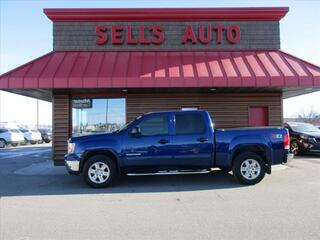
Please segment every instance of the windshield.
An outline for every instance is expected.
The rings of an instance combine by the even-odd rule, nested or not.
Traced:
[[[320,130],[315,127],[314,125],[306,123],[293,123],[289,125],[291,126],[289,127],[291,127],[293,131],[300,132],[320,132]]]
[[[17,133],[21,132],[17,129],[10,129],[10,132]]]

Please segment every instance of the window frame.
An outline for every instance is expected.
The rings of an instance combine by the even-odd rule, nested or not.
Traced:
[[[175,113],[173,117],[174,117],[173,121],[174,133],[175,136],[192,135],[196,135],[205,134],[207,132],[208,128],[206,124],[205,118],[204,114],[203,114],[199,112],[186,112],[188,111],[184,112]],[[200,115],[202,119],[204,125],[204,129],[203,132],[195,133],[177,133],[176,128],[176,115],[182,115],[184,114],[189,114]]]

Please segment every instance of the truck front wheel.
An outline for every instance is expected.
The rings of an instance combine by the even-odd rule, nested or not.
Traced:
[[[95,188],[99,188],[106,187],[111,184],[113,180],[114,180],[117,174],[116,166],[113,160],[107,156],[103,155],[95,155],[91,157],[90,157],[85,164],[83,174],[84,179],[88,185],[89,185]]]
[[[234,160],[232,170],[234,176],[235,176],[237,180],[244,184],[251,185],[253,185],[259,182],[264,178],[266,170],[265,164],[263,160],[259,155],[254,153],[249,152],[247,153],[243,153],[238,155]]]

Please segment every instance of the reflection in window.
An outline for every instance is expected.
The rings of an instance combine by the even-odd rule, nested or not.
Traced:
[[[90,134],[105,132],[112,132],[117,130],[125,124],[126,115],[125,110],[125,98],[120,98],[116,99],[73,99],[72,104],[72,124],[73,136],[85,135]]]
[[[188,113],[182,113],[184,114],[179,114],[175,115],[176,129],[176,134],[199,134],[204,132],[205,130],[205,124],[203,118],[200,114]]]
[[[165,135],[169,134],[168,133],[168,121],[166,116],[155,116],[157,117],[152,117],[142,121],[138,126],[140,129],[142,137],[143,136]]]

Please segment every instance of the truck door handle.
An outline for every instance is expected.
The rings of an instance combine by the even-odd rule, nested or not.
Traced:
[[[162,139],[158,141],[158,143],[163,144],[167,144],[169,141],[166,139]]]
[[[204,142],[208,141],[208,139],[204,137],[201,137],[196,140],[199,142]]]

